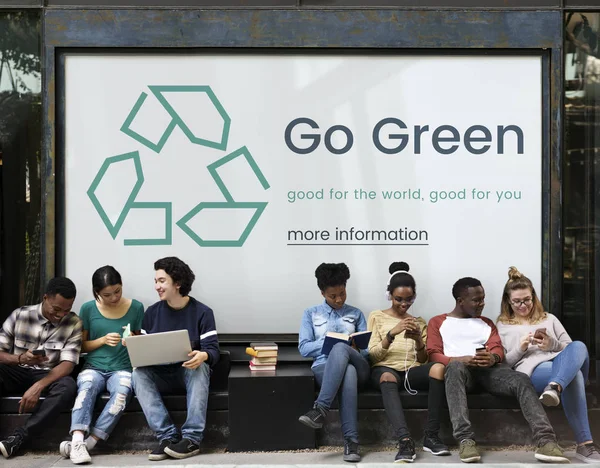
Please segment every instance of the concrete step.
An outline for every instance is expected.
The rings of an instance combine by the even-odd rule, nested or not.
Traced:
[[[532,441],[530,429],[520,411],[515,409],[501,410],[470,410],[470,417],[479,444],[493,446],[530,445]],[[148,427],[143,412],[124,413],[109,440],[101,445],[108,451],[125,450],[145,450],[156,443],[156,439]],[[359,432],[361,445],[395,445],[393,433],[386,416],[384,410],[359,410]],[[226,448],[229,435],[228,411],[208,411],[204,445],[210,448]],[[70,422],[70,414],[62,413],[49,432],[32,442],[32,449],[56,451],[61,441],[67,439]],[[317,446],[343,446],[339,415],[335,409],[328,414],[325,426],[316,433]],[[566,446],[574,444],[574,437],[561,408],[545,408],[561,445]],[[427,410],[405,410],[405,416],[413,437],[419,442],[427,419]],[[2,415],[0,421],[0,437],[5,437],[17,427],[22,425],[28,416],[22,415]],[[593,408],[588,411],[592,434],[600,442],[600,408]],[[454,444],[448,413],[442,412],[442,423],[441,436],[448,445]],[[171,414],[174,422],[179,426],[185,421],[186,412],[174,410]]]
[[[362,447],[363,460],[359,463],[351,465],[342,461],[342,451],[332,449],[320,451],[252,453],[220,453],[210,452],[184,460],[168,459],[157,463],[149,461],[146,454],[131,454],[123,453],[108,455],[96,455],[92,452],[93,464],[94,468],[124,468],[146,466],[160,466],[160,468],[181,468],[185,467],[204,468],[257,468],[263,466],[282,468],[290,468],[325,467],[330,468],[355,466],[359,468],[388,468],[393,461],[396,452],[391,448],[385,451],[380,448]],[[487,467],[526,468],[539,468],[543,466],[559,466],[543,464],[536,461],[532,451],[521,450],[482,450],[482,461]],[[31,453],[15,457],[8,462],[2,459],[0,463],[11,468],[65,468],[74,466],[70,460],[61,458],[55,455],[47,455]],[[436,457],[428,453],[419,452],[414,464],[424,468],[463,468],[467,466],[459,461],[458,454],[455,450],[450,456]],[[573,466],[581,467],[590,465],[578,464],[578,459],[572,458]],[[573,457],[573,452],[567,452],[567,456]]]

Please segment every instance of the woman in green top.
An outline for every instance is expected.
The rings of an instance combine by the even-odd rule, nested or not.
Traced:
[[[132,395],[131,375],[132,369],[127,350],[123,345],[122,336],[124,330],[130,330],[132,334],[140,334],[144,311],[143,305],[138,301],[122,297],[122,282],[120,274],[111,266],[104,266],[95,271],[92,277],[93,292],[95,300],[83,304],[79,313],[83,324],[82,341],[82,352],[87,353],[84,367],[77,380],[78,394],[72,412],[72,422],[71,427],[72,441],[61,442],[60,452],[63,457],[69,457],[74,464],[88,463],[92,460],[87,450],[94,448],[98,440],[106,440],[114,428]],[[92,419],[97,397],[104,391],[110,392],[110,398],[99,417],[92,427]]]

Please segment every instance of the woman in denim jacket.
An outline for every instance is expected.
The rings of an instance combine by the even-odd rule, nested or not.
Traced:
[[[327,331],[348,334],[365,331],[367,327],[365,317],[360,310],[345,303],[346,299],[346,284],[351,275],[345,263],[333,264],[322,263],[315,271],[318,286],[324,299],[323,303],[309,308],[304,311],[299,337],[299,350],[302,356],[314,358],[312,369],[320,391],[313,408],[299,418],[300,422],[314,429],[321,428],[326,415],[336,395],[338,396],[344,443],[344,461],[359,462],[357,419],[357,399],[358,387],[363,385],[368,381],[370,370],[366,351],[361,352],[345,343],[336,343],[327,356],[321,352]]]

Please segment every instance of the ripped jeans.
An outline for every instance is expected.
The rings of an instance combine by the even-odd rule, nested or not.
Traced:
[[[101,440],[106,440],[116,425],[133,394],[131,376],[131,371],[102,371],[89,368],[82,371],[77,378],[78,392],[72,412],[71,434],[75,431],[82,431],[87,434],[92,435]],[[93,427],[91,427],[94,408],[96,404],[97,397],[106,390],[110,393],[110,398],[97,419]]]

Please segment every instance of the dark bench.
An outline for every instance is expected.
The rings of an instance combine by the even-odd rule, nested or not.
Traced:
[[[471,420],[481,440],[493,445],[528,444],[531,439],[531,434],[515,399],[496,397],[486,393],[475,393],[468,396]],[[226,447],[229,437],[229,407],[228,378],[232,364],[238,366],[247,366],[248,358],[244,351],[247,344],[222,344],[221,360],[212,373],[204,444],[209,447]],[[98,448],[104,450],[144,450],[155,445],[155,439],[147,424],[138,402],[135,397],[126,410],[110,439]],[[359,392],[358,404],[360,437],[363,444],[393,444],[392,433],[386,417],[380,392],[369,386]],[[421,391],[416,395],[410,395],[403,391],[401,397],[407,422],[415,437],[420,437],[427,417],[427,392]],[[18,402],[21,396],[8,396],[0,399],[0,438],[22,424],[27,415],[18,415]],[[70,411],[65,411],[59,417],[48,435],[35,441],[34,449],[56,450],[60,441],[66,437],[70,421]],[[317,445],[342,445],[339,417],[334,402],[334,407],[327,419],[324,428],[316,433]],[[567,423],[561,408],[548,408],[547,412],[560,440],[569,443],[573,440],[573,435]],[[299,357],[296,345],[291,344],[280,345],[279,365],[291,364],[309,369],[312,360]],[[164,401],[172,416],[175,423],[179,425],[185,420],[187,403],[184,395],[165,395]],[[600,435],[600,408],[595,395],[589,394],[588,401],[593,434]],[[447,412],[442,418],[442,436],[447,442],[453,443]],[[108,395],[103,395],[96,409],[100,411],[108,399]],[[497,431],[491,427],[501,426],[505,430]],[[590,387],[592,391],[598,387]]]

